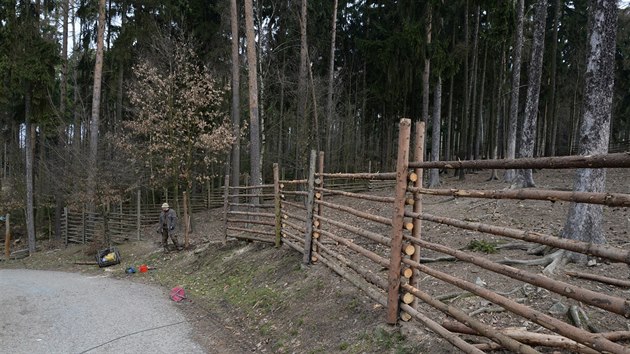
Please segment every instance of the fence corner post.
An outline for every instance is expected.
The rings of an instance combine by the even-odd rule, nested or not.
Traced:
[[[317,154],[315,150],[311,150],[309,164],[308,187],[307,206],[306,214],[305,237],[304,252],[303,263],[307,265],[311,263],[312,249],[313,222],[314,196],[314,186],[315,170]]]
[[[405,204],[405,196],[407,188],[409,151],[411,123],[410,119],[401,119],[399,126],[399,136],[397,160],[397,165],[396,169],[397,179],[395,190],[394,212],[392,220],[391,243],[390,263],[388,275],[387,324],[397,324],[399,305],[399,297],[401,270],[402,252],[402,243],[404,222]]]
[[[274,163],[273,166],[274,190],[274,199],[275,215],[274,213],[275,219],[275,247],[278,248],[281,246],[281,204],[280,191],[279,170],[278,163]]]
[[[223,244],[225,245],[227,242],[228,222],[229,194],[229,190],[230,176],[226,174],[225,176],[224,189],[224,227]]]

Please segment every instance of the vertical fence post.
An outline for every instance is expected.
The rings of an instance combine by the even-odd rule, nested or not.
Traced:
[[[315,182],[319,188],[324,188],[323,172],[324,174],[324,163],[325,153],[320,150],[318,160],[318,177]],[[322,242],[321,237],[321,220],[317,219],[314,224],[315,226],[315,230],[313,236],[317,241]],[[322,208],[323,209],[322,205],[318,203],[317,205],[316,212],[317,216],[321,217],[323,212]],[[323,191],[315,192],[315,199],[320,201],[323,200]],[[320,251],[315,243],[313,250],[316,253]]]
[[[228,228],[227,230],[228,222],[229,194],[229,185],[230,181],[229,180],[230,176],[225,174],[224,191],[224,231],[223,244],[225,245],[227,242],[227,234]]]
[[[304,248],[304,252],[303,263],[308,265],[311,261],[312,247],[313,223],[314,186],[315,171],[316,159],[316,150],[311,150],[309,166],[308,185],[308,193],[306,209],[305,242]]]
[[[137,190],[137,203],[136,210],[137,216],[136,214],[137,234],[137,240],[140,241],[141,239],[141,190]]]
[[[5,260],[9,261],[11,252],[10,247],[11,249],[10,241],[11,237],[10,230],[10,214],[8,213],[6,214],[5,223]]]
[[[278,163],[274,163],[273,166],[274,190],[274,196],[275,218],[275,245],[278,249],[281,245],[281,208],[280,193],[279,170]]]
[[[64,207],[64,215],[65,225],[64,229],[65,235],[65,245],[67,246],[69,242],[69,217],[68,212],[69,214],[69,209],[66,207]]]
[[[420,162],[424,161],[425,126],[425,122],[421,121],[416,124],[415,135],[414,157],[414,161]],[[422,194],[415,191],[413,198],[413,212],[418,213],[422,213]],[[414,218],[413,221],[412,238],[421,239],[421,232],[422,220],[419,218]],[[417,178],[413,186],[420,188],[423,186],[423,168],[416,168],[415,171]],[[418,289],[419,279],[419,271],[413,267],[412,275],[410,279],[410,285]],[[411,256],[411,260],[420,263],[420,247],[415,244],[415,251]],[[410,306],[416,309],[417,305],[417,299],[414,295],[414,299]]]
[[[211,197],[213,188],[211,188],[211,185],[209,179],[207,182],[206,180],[207,198],[207,204],[206,204],[208,211],[211,207]]]
[[[85,244],[86,242],[86,214],[85,205],[82,209],[82,244]]]
[[[399,305],[399,294],[401,270],[403,227],[404,223],[405,201],[405,196],[407,187],[409,150],[411,123],[410,119],[401,119],[399,126],[399,136],[397,162],[396,172],[397,174],[397,180],[395,190],[394,212],[392,220],[391,245],[390,263],[388,277],[387,324],[394,324],[397,322]]]
[[[183,193],[183,209],[184,237],[185,241],[184,246],[187,250],[189,246],[189,237],[188,206],[188,194],[185,190]],[[179,247],[179,245],[176,246]]]

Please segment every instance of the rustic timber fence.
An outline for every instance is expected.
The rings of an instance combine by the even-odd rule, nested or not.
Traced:
[[[629,353],[630,349],[617,342],[630,339],[630,332],[619,330],[594,334],[577,323],[573,325],[551,315],[534,304],[527,305],[512,292],[506,293],[491,290],[482,283],[468,280],[471,272],[486,272],[496,278],[506,277],[523,286],[541,290],[606,314],[612,323],[624,323],[630,315],[630,303],[622,293],[611,294],[570,283],[573,278],[541,274],[506,265],[500,261],[451,247],[422,236],[422,221],[504,238],[513,239],[596,257],[612,262],[630,264],[630,253],[628,249],[563,239],[548,234],[429,214],[423,211],[422,195],[436,195],[463,198],[477,198],[560,201],[597,204],[619,208],[630,208],[630,194],[573,192],[535,189],[499,190],[425,189],[422,185],[424,168],[504,169],[630,168],[630,152],[595,156],[572,156],[553,158],[502,160],[423,162],[424,123],[416,125],[412,159],[410,159],[411,122],[403,119],[400,124],[397,165],[396,173],[324,173],[323,153],[317,159],[314,151],[311,155],[308,178],[304,180],[283,181],[278,178],[277,164],[274,168],[274,213],[270,213],[271,204],[247,205],[249,210],[242,216],[266,218],[264,236],[253,238],[247,234],[259,227],[250,220],[250,227],[233,228],[233,219],[226,217],[226,236],[287,245],[302,253],[304,263],[321,262],[350,281],[387,309],[386,322],[393,324],[400,320],[415,319],[466,353],[483,353],[482,349],[504,349],[519,353],[537,353],[536,347],[548,347],[582,353]],[[458,289],[458,297],[465,293],[482,299],[505,313],[517,323],[534,323],[549,332],[539,333],[520,328],[496,328],[476,318],[464,308],[449,301],[450,294],[442,289]],[[395,181],[394,196],[382,193],[364,194],[330,188],[337,179],[365,181]],[[619,286],[630,286],[627,280],[576,274]],[[462,338],[461,333],[489,338],[493,343],[471,344]],[[429,267],[429,261],[457,260],[458,271],[436,263]],[[230,215],[228,200],[234,197],[228,190],[225,195],[226,216]],[[579,316],[585,312],[578,306],[570,306]],[[419,257],[428,254],[441,254],[437,258]],[[228,230],[240,232],[227,235]]]
[[[66,244],[73,243],[87,243],[97,239],[103,240],[105,235],[113,242],[121,242],[131,239],[140,240],[144,228],[157,224],[162,202],[150,203],[143,202],[139,190],[135,199],[107,206],[105,211],[93,212],[84,209],[76,209],[64,208],[61,226],[63,239]],[[223,193],[221,189],[209,190],[205,193],[190,197],[190,213],[200,212],[200,211],[223,206]],[[184,207],[186,203],[182,202],[182,207],[177,210],[181,225],[185,225],[184,220]],[[166,200],[174,207],[176,206],[167,196]],[[180,196],[181,200],[184,201],[184,196]]]

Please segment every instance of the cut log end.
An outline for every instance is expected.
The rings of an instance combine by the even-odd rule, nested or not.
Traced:
[[[413,274],[413,270],[410,268],[405,268],[402,273],[402,275],[406,278],[411,278]]]
[[[417,174],[412,172],[413,173],[409,173],[408,178],[411,182],[416,182],[418,180],[418,176]]]
[[[412,316],[409,314],[405,312],[402,312],[400,315],[401,320],[405,322],[407,322],[411,320]]]
[[[405,304],[409,304],[413,302],[415,298],[416,297],[412,294],[408,292],[404,294],[402,300]]]
[[[414,254],[416,250],[415,246],[411,244],[407,244],[403,246],[403,251],[406,255],[410,256]]]
[[[411,222],[407,222],[409,223],[405,223],[405,229],[409,231],[412,231],[414,227],[413,223]]]

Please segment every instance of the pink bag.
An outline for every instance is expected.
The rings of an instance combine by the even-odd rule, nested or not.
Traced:
[[[184,289],[183,288],[178,286],[173,288],[170,293],[170,297],[173,301],[178,302],[180,302],[188,298],[186,298]]]

